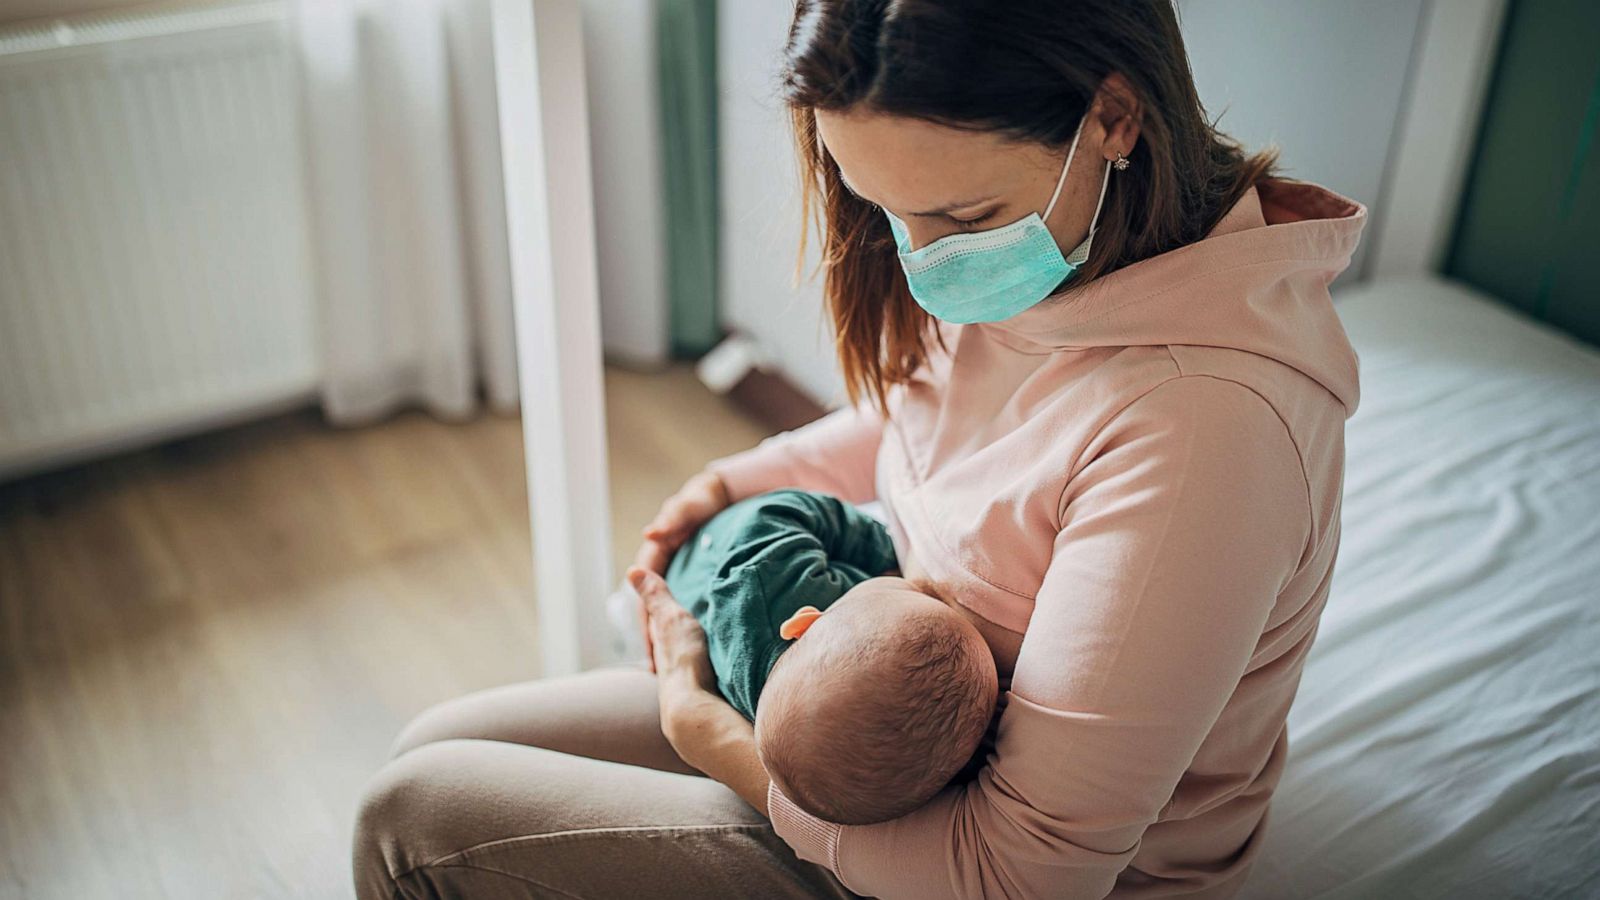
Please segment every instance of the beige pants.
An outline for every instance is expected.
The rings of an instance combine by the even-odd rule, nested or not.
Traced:
[[[640,668],[615,668],[479,692],[435,707],[415,719],[396,740],[395,757],[370,782],[359,813],[354,842],[354,872],[359,898],[614,898],[854,897],[825,869],[798,859],[762,816],[725,786],[695,773],[674,752],[660,731],[654,676]]]

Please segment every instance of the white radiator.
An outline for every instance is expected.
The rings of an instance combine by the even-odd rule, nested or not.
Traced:
[[[294,63],[284,3],[255,3],[184,6],[156,13],[102,15],[0,32],[0,477],[239,418],[310,397],[318,377],[309,232]]]

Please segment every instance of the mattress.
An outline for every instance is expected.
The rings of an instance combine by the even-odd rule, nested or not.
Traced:
[[[1341,293],[1336,305],[1360,358],[1362,399],[1348,426],[1343,538],[1331,592],[1289,721],[1290,760],[1269,811],[1261,853],[1242,895],[1248,899],[1600,897],[1600,351],[1545,328],[1464,287],[1436,279],[1372,284]]]

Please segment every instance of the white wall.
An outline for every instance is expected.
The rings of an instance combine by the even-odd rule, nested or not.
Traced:
[[[669,322],[667,306],[655,40],[654,0],[581,0],[588,86],[602,336],[606,356],[613,361],[643,365],[659,364],[667,359]]]
[[[1181,0],[1180,9],[1192,65],[1203,101],[1212,115],[1223,112],[1223,128],[1250,146],[1277,142],[1288,175],[1320,182],[1375,208],[1380,201],[1384,175],[1424,0]],[[813,281],[796,288],[791,281],[798,232],[796,184],[786,122],[776,95],[776,71],[791,5],[777,0],[724,0],[719,4],[723,215],[722,241],[723,315],[727,323],[753,334],[796,380],[824,400],[838,400],[839,381],[822,314],[820,287]],[[1359,275],[1368,244],[1363,244],[1350,274]]]
[[[753,335],[790,376],[824,402],[843,398],[822,310],[820,286],[814,279],[798,286],[794,283],[796,252],[800,234],[798,185],[786,114],[777,96],[777,66],[793,5],[777,0],[720,0],[718,8],[721,204],[721,313],[724,323]],[[815,265],[814,248],[807,269]]]
[[[1376,216],[1424,0],[1180,0],[1180,15],[1192,68],[1203,102],[1213,119],[1220,114],[1222,129],[1252,147],[1274,142],[1280,147],[1286,176],[1315,181],[1370,206]],[[1361,277],[1373,234],[1372,222],[1345,280]]]

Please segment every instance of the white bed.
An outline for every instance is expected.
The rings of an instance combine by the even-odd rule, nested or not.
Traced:
[[[1526,319],[1467,288],[1437,279],[1379,283],[1341,293],[1337,305],[1361,361],[1362,404],[1348,426],[1344,535],[1332,592],[1290,719],[1290,761],[1271,809],[1263,851],[1243,895],[1250,899],[1600,897],[1600,352]]]

